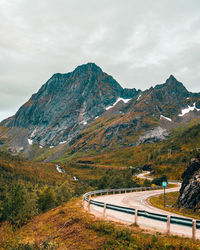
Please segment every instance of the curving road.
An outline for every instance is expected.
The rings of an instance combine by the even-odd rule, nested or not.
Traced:
[[[153,190],[151,191],[146,191],[121,194],[110,195],[106,195],[94,198],[92,197],[93,200],[100,201],[106,203],[133,208],[155,213],[180,217],[184,217],[171,212],[165,211],[152,206],[148,202],[148,198],[163,193],[163,190]],[[140,227],[144,228],[153,229],[162,232],[166,232],[166,222],[162,222],[153,220],[148,218],[138,217],[138,223]],[[107,209],[106,212],[106,218],[117,220],[131,224],[135,222],[135,216],[126,214],[119,212]],[[188,227],[184,226],[175,225],[171,224],[170,229],[171,233],[183,236],[192,237],[192,229]],[[91,205],[91,212],[96,214],[95,211],[102,213],[104,209]],[[167,188],[166,193],[172,192],[179,191],[181,183],[177,183],[177,187],[168,189]],[[197,230],[197,238],[200,238],[200,230]],[[137,177],[144,177],[145,173]]]

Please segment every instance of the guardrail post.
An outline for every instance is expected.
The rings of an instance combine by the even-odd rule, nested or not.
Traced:
[[[115,194],[115,191],[113,191],[113,194]]]
[[[90,197],[88,200],[88,212],[90,212]]]
[[[83,199],[82,202],[84,209],[85,207],[85,199],[83,195]]]
[[[107,194],[108,196],[108,191]]]
[[[139,210],[135,209],[135,225],[138,225],[138,211]]]
[[[170,215],[168,215],[167,218],[167,234],[170,234]]]
[[[106,203],[104,203],[103,216],[104,217],[106,217]]]
[[[192,220],[192,236],[193,240],[196,240],[196,220]]]

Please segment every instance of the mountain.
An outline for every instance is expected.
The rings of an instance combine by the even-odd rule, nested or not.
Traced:
[[[17,127],[28,129],[28,135],[30,139],[28,139],[38,143],[42,146],[47,145],[56,145],[64,141],[68,142],[84,128],[86,124],[90,123],[98,116],[99,116],[120,97],[125,99],[132,98],[139,92],[134,89],[124,89],[110,76],[105,73],[94,63],[88,63],[88,64],[77,67],[73,72],[65,74],[58,73],[53,75],[40,89],[36,94],[32,95],[29,101],[24,104],[14,116],[3,121],[1,125],[12,128]]]
[[[191,93],[179,82],[171,75],[164,84],[158,85],[147,90],[142,91],[135,96],[124,106],[116,105],[110,109],[110,112],[103,113],[102,116],[93,122],[92,126],[89,126],[70,142],[72,152],[94,150],[100,151],[108,147],[122,147],[136,146],[140,144],[157,142],[165,139],[169,135],[170,131],[183,122],[186,123],[195,117],[200,118],[200,95]],[[186,115],[181,115],[183,111]]]
[[[29,157],[34,158],[41,154],[43,155],[42,159],[53,160],[67,154],[71,157],[74,153],[87,154],[91,152],[98,154],[103,150],[130,147],[134,147],[142,144],[158,142],[166,139],[170,134],[172,130],[182,123],[186,123],[195,118],[200,119],[200,93],[190,93],[172,74],[165,83],[156,85],[144,91],[134,89],[123,89],[117,81],[111,76],[105,73],[95,63],[89,63],[77,67],[74,71],[66,74],[55,73],[18,111],[15,115],[1,122],[0,127],[0,147],[8,147],[11,151],[24,152],[29,152]],[[47,152],[43,148],[51,150]],[[40,147],[39,151],[35,146]]]

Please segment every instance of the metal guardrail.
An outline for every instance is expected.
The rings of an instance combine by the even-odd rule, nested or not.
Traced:
[[[167,222],[167,215],[158,214],[145,211],[146,210],[138,210],[138,216],[141,216],[147,218],[156,220],[160,221]]]
[[[161,189],[161,187],[156,186],[154,187],[142,187],[130,188],[114,189],[109,189],[97,190],[89,192],[85,194],[84,195],[84,199],[88,197],[89,196],[93,196],[99,194],[107,193],[120,192],[130,192],[139,191],[154,190]]]
[[[84,195],[83,197],[85,201],[92,205],[98,206],[103,208],[133,215],[155,220],[160,221],[166,222],[170,224],[174,224],[189,227],[194,229],[192,230],[200,229],[200,221],[182,217],[170,216],[170,217],[166,215],[161,214],[153,213],[143,210],[137,210],[136,212],[136,209],[127,207],[110,204],[107,204],[103,202],[96,201],[91,199],[91,197],[99,194],[101,195],[107,193],[105,194],[114,193],[133,192],[151,190],[161,189],[161,187],[147,187],[133,188],[113,189],[98,190],[89,192],[85,194]],[[194,233],[196,236],[196,232]]]

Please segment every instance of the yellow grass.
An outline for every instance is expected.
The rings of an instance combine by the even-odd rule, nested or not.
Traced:
[[[174,192],[170,193],[166,193],[166,205],[164,208],[164,194],[162,194],[158,196],[154,196],[149,199],[149,201],[152,205],[161,209],[175,213],[186,216],[198,219],[199,221],[200,219],[200,211],[194,212],[193,210],[185,209],[179,209],[177,203],[178,198],[179,194],[179,192]]]
[[[36,217],[26,225],[14,232],[6,222],[2,224],[0,230],[0,249],[8,249],[9,245],[13,247],[12,249],[26,249],[24,248],[17,248],[20,244],[22,245],[29,244],[30,249],[40,249],[35,247],[41,246],[40,250],[46,245],[50,249],[160,249],[200,249],[200,241],[195,242],[190,239],[162,235],[158,233],[154,234],[140,230],[142,229],[132,226],[128,226],[100,220],[84,211],[81,200],[79,199],[75,199]]]

